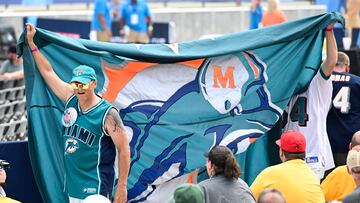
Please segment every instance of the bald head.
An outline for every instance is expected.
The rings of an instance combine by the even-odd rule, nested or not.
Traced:
[[[279,191],[275,189],[267,189],[263,191],[260,194],[257,202],[260,203],[286,203],[286,202],[280,191]]]
[[[350,60],[346,53],[342,52],[338,52],[338,59],[336,64],[335,71],[340,72],[349,72],[350,68]]]
[[[360,131],[358,131],[353,134],[352,139],[350,145],[350,149],[351,149],[356,146],[360,145]]]

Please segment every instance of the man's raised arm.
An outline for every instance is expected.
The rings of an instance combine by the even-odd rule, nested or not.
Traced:
[[[68,101],[66,100],[73,94],[73,90],[70,84],[67,83],[61,80],[58,76],[54,71],[51,65],[44,55],[39,51],[36,45],[33,40],[36,30],[34,26],[30,24],[26,24],[27,34],[27,40],[33,56],[39,71],[46,82],[47,84],[55,94],[57,97],[64,101]]]

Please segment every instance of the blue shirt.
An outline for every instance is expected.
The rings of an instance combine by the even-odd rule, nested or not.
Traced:
[[[103,31],[98,15],[101,14],[104,16],[107,28],[110,30],[111,30],[111,19],[110,10],[107,4],[107,1],[105,0],[95,0],[94,5],[94,10],[93,19],[91,24],[91,28],[92,30]]]
[[[141,33],[147,32],[147,21],[146,17],[150,17],[151,16],[150,11],[147,5],[144,1],[137,1],[137,3],[133,4],[130,2],[125,3],[122,7],[122,19],[124,19],[125,23],[125,25],[129,27],[130,29],[135,31],[138,32],[143,32]]]
[[[347,153],[349,149],[349,144],[351,141],[352,136],[356,131],[360,130],[360,77],[349,73],[343,73],[333,72],[331,77],[333,85],[332,106],[328,114],[327,121],[327,130],[329,139],[333,153]]]
[[[111,12],[112,16],[112,21],[119,21],[121,17],[121,13],[123,4],[121,1],[121,3],[117,3],[111,2],[110,7]],[[116,13],[116,16],[113,15]]]
[[[256,7],[255,11],[251,11],[250,9],[250,20],[249,25],[250,23],[250,29],[257,29],[259,27],[259,23],[261,22],[263,14],[262,7],[258,4]]]

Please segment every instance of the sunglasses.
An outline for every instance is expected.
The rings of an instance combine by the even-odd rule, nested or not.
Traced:
[[[73,89],[80,89],[78,88],[85,89],[89,89],[90,85],[90,83],[82,84],[84,83],[70,83],[70,85],[71,85]]]

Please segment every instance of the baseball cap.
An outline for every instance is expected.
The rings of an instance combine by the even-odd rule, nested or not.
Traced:
[[[350,173],[351,171],[351,174],[356,173],[354,174],[359,174],[360,172],[360,151],[354,150],[350,150],[347,156],[347,161],[346,163],[349,170]],[[355,169],[357,170],[354,170]]]
[[[169,203],[205,203],[203,191],[199,185],[193,184],[185,183],[176,188],[176,189],[174,192],[173,196],[170,200]]]
[[[306,142],[305,138],[303,134],[297,131],[293,130],[289,130],[289,131],[284,132],[281,136],[279,140],[276,141],[276,144],[283,150],[287,152],[294,153],[301,153],[305,152],[306,148]]]
[[[84,65],[80,65],[74,69],[73,72],[73,76],[71,80],[71,82],[79,82],[85,84],[86,84],[93,80],[96,80],[96,75],[94,69],[88,66]]]

